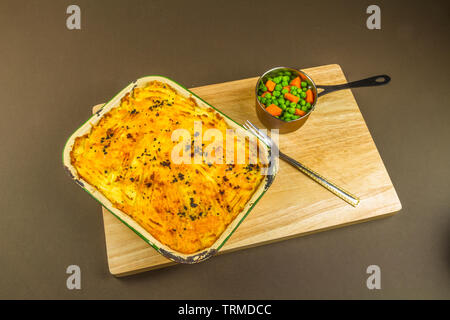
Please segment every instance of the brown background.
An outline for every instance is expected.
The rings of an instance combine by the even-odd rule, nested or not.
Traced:
[[[170,1],[4,1],[0,1],[0,86],[2,101],[0,105],[0,298],[180,298],[313,298],[450,298],[450,177],[449,34],[449,1],[375,1],[382,9],[382,30],[368,30],[365,25],[367,7],[373,1]],[[393,217],[219,256],[199,265],[177,266],[120,279],[112,277],[108,272],[100,206],[67,177],[61,164],[61,153],[65,140],[91,114],[91,106],[105,101],[136,77],[152,74],[164,74],[190,87],[256,76],[272,66],[283,65],[305,68],[331,63],[339,63],[350,80],[382,73],[390,74],[393,80],[388,87],[354,89],[355,96],[403,204],[403,210]],[[67,5],[77,3],[82,9],[82,31],[68,31],[65,25]],[[66,287],[66,266],[78,264],[82,271],[82,291],[69,291]],[[382,272],[382,290],[371,291],[366,288],[366,267],[372,264],[380,265]]]

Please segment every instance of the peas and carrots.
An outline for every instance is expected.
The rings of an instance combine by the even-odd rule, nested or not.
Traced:
[[[299,76],[288,71],[282,71],[274,76],[270,76],[262,81],[261,82],[258,88],[258,99],[262,105],[264,105],[267,112],[276,117],[284,121],[290,121],[295,120],[305,115],[311,110],[314,99],[313,93],[308,83]]]

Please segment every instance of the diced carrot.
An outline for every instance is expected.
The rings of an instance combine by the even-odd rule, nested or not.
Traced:
[[[283,89],[287,89],[289,93],[290,91],[291,86],[288,85],[288,86],[283,87]]]
[[[261,95],[261,97],[265,97],[266,94],[270,92],[267,91],[265,92]]]
[[[271,114],[271,115],[276,116],[280,116],[282,113],[282,109],[275,105],[276,104],[270,104],[265,110]]]
[[[290,93],[285,93],[284,97],[286,97],[284,98],[292,102],[297,103],[299,101],[299,97],[296,96]]]
[[[273,92],[276,85],[275,82],[271,81],[273,80],[269,80],[266,82],[266,86],[269,92]]]
[[[306,112],[300,109],[296,109],[295,112],[296,115],[303,116],[307,113]]]
[[[306,96],[305,101],[308,103],[312,104],[314,101],[313,93],[311,89],[308,89],[306,92]]]
[[[291,86],[295,86],[299,88],[300,88],[301,82],[301,81],[300,77],[297,77],[291,81],[290,84]]]

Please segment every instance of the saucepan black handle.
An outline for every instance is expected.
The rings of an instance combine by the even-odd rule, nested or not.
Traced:
[[[391,78],[387,75],[379,75],[364,79],[343,84],[337,85],[317,85],[317,88],[325,89],[318,94],[318,97],[335,91],[352,88],[361,87],[366,87],[384,85],[390,82]]]

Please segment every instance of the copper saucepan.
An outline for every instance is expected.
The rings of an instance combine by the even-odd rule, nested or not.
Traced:
[[[255,90],[256,110],[259,119],[267,129],[279,129],[279,133],[286,133],[294,131],[300,128],[306,121],[315,108],[318,98],[324,95],[335,91],[352,88],[361,87],[366,87],[382,85],[389,83],[391,79],[388,75],[380,75],[348,83],[336,85],[316,85],[309,75],[299,70],[286,67],[277,67],[267,71],[258,79]],[[282,71],[288,71],[299,76],[302,80],[307,82],[309,88],[313,91],[314,101],[310,110],[303,116],[295,120],[289,121],[284,121],[273,116],[266,111],[264,105],[257,99],[259,86],[262,80],[264,83],[268,78],[276,75]],[[319,94],[318,89],[324,89]]]

